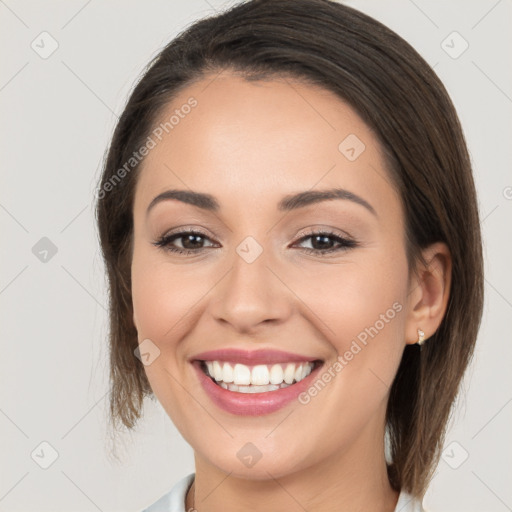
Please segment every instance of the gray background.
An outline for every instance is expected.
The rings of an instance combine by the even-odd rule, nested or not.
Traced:
[[[0,1],[0,45],[3,51],[0,76],[1,154],[0,222],[1,232],[0,300],[2,357],[0,396],[0,438],[1,448],[0,511],[138,511],[169,490],[176,480],[193,470],[192,453],[158,403],[147,402],[144,419],[133,434],[124,436],[124,460],[119,465],[108,455],[110,443],[105,434],[107,405],[106,308],[105,282],[93,218],[93,190],[100,171],[102,157],[118,115],[135,80],[144,65],[173,36],[191,22],[229,4],[212,0],[168,1]],[[429,511],[512,511],[511,462],[512,387],[510,322],[512,305],[511,242],[512,177],[511,172],[512,69],[510,63],[512,1],[357,0],[346,2],[382,21],[409,41],[428,60],[445,84],[459,112],[473,160],[481,214],[486,256],[486,306],[475,360],[466,377],[447,438],[446,450],[424,503]],[[59,47],[47,57],[54,39]]]

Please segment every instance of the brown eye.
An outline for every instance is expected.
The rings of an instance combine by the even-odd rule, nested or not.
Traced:
[[[358,244],[356,241],[347,239],[331,232],[314,232],[300,239],[299,243],[303,241],[311,239],[311,248],[303,248],[306,252],[320,255],[349,249],[357,246]]]
[[[168,251],[183,254],[197,253],[205,249],[204,244],[205,240],[210,240],[207,236],[200,232],[190,230],[192,231],[184,231],[164,236],[152,244],[154,245]],[[181,247],[174,244],[177,240]]]

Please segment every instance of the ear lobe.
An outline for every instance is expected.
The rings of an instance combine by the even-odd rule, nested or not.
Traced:
[[[418,340],[418,329],[424,330],[425,341],[435,333],[441,323],[446,311],[451,287],[452,269],[452,263],[451,254],[447,245],[442,242],[437,242],[426,249],[422,252],[427,265],[419,262],[416,273],[411,281],[408,303],[408,313],[406,325],[406,344],[415,344]]]

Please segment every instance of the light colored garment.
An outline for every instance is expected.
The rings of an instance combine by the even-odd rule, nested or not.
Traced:
[[[177,482],[171,490],[147,508],[140,512],[189,512],[185,510],[185,497],[195,477],[195,473],[191,473]],[[425,512],[419,501],[414,499],[408,494],[401,492],[394,512]]]

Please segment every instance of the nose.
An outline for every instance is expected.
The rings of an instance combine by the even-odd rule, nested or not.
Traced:
[[[249,262],[235,252],[231,269],[215,288],[215,298],[210,302],[211,311],[216,321],[228,326],[238,334],[257,335],[259,330],[265,325],[280,325],[285,322],[292,312],[292,293],[286,285],[264,250],[254,261]]]

